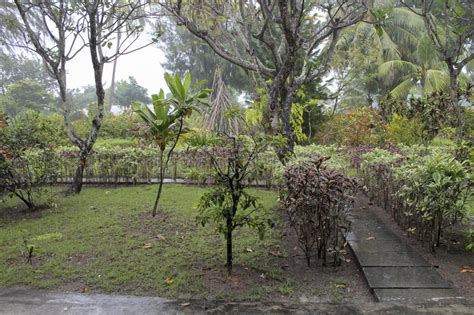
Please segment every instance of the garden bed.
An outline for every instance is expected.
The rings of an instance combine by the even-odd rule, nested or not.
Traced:
[[[141,186],[114,188],[86,188],[79,196],[59,197],[56,207],[34,213],[11,214],[21,211],[13,201],[0,207],[0,258],[1,264],[0,287],[25,287],[89,293],[93,292],[158,296],[174,298],[198,298],[231,300],[341,302],[364,302],[373,301],[353,258],[348,255],[340,267],[324,267],[317,261],[309,268],[284,215],[278,209],[273,212],[277,224],[261,242],[255,232],[244,228],[235,232],[235,268],[232,277],[227,277],[225,266],[224,240],[211,226],[204,228],[197,225],[194,218],[197,213],[194,207],[206,188],[171,184],[164,187],[161,205],[164,211],[155,218],[151,218],[150,209],[156,190],[156,186]],[[251,193],[258,196],[266,208],[277,209],[276,192],[251,189]],[[31,265],[26,262],[24,240],[35,247]]]

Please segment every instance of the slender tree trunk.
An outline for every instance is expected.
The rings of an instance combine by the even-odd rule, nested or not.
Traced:
[[[164,178],[164,154],[164,150],[160,150],[160,178],[158,191],[156,199],[154,205],[152,213],[153,218],[154,217],[156,216],[159,200],[161,195]]]
[[[445,62],[447,63],[450,75],[450,99],[456,118],[457,132],[456,136],[456,140],[459,141],[463,138],[464,134],[464,118],[463,111],[459,103],[459,92],[458,77],[458,73],[454,66],[450,60]]]
[[[86,166],[87,160],[89,153],[86,149],[81,149],[79,159],[73,179],[72,183],[67,193],[78,194],[81,192],[83,184],[83,179],[84,171]]]
[[[226,264],[229,277],[232,273],[233,260],[232,243],[232,218],[227,218],[226,224],[227,228],[226,239],[227,249],[226,253],[227,258],[227,262]]]
[[[110,89],[109,94],[110,92],[109,100],[109,104],[107,110],[107,111],[111,113],[114,100],[115,92],[115,81],[117,65],[118,57],[114,59],[113,65],[112,76]],[[118,55],[121,42],[121,33],[120,28],[117,32],[116,52],[117,56]]]

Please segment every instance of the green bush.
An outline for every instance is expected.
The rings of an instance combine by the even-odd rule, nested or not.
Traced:
[[[424,126],[422,122],[418,117],[414,117],[410,119],[404,116],[393,113],[391,121],[388,124],[386,128],[387,133],[387,137],[389,141],[395,144],[404,144],[409,145],[423,143],[423,136]]]

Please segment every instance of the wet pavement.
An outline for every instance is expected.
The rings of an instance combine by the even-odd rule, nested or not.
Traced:
[[[96,294],[84,294],[62,293],[24,289],[0,289],[0,314],[46,314],[50,315],[57,314],[108,314],[112,315],[131,314],[261,314],[334,314],[342,315],[349,314],[441,314],[474,314],[474,305],[458,303],[445,304],[439,303],[417,304],[368,303],[364,304],[334,304],[300,303],[293,304],[277,302],[253,303],[242,302],[236,303],[221,301],[191,300],[171,300],[155,297],[115,296]]]
[[[397,236],[367,207],[361,207],[353,212],[352,230],[347,239],[350,246],[358,262],[364,276],[370,288],[379,302],[398,303],[419,303],[445,301],[456,303],[465,299],[451,287],[448,282],[443,279],[434,266],[431,266],[428,262]]]

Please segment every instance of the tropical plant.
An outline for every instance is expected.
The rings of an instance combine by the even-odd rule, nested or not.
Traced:
[[[147,126],[148,130],[160,152],[160,177],[158,193],[153,208],[152,215],[155,216],[156,214],[164,180],[164,171],[168,164],[170,158],[179,140],[182,133],[186,131],[184,124],[184,118],[190,116],[194,110],[199,112],[198,104],[206,104],[210,89],[199,89],[206,81],[201,81],[191,88],[191,77],[188,71],[183,79],[178,75],[172,76],[166,72],[165,78],[167,85],[171,92],[171,96],[166,97],[164,92],[161,88],[159,94],[152,95],[152,101],[153,109],[140,103],[132,103],[133,109],[143,120]],[[167,144],[171,144],[165,160],[164,155]]]

